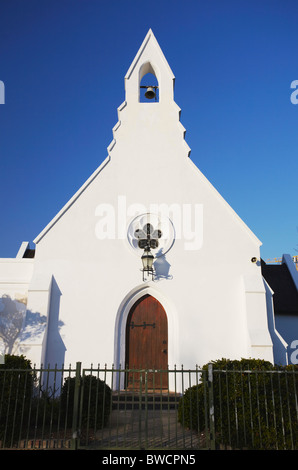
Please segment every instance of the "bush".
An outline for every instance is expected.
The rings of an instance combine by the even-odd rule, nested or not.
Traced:
[[[110,412],[111,402],[111,389],[105,382],[94,376],[90,375],[81,378],[80,387],[80,398],[79,402],[82,410],[81,419],[81,427],[90,427],[99,428],[107,424]],[[74,407],[75,377],[67,377],[62,388],[61,395],[61,409],[62,415],[67,421],[68,426],[72,426],[73,410]]]
[[[298,370],[295,366],[281,367],[275,367],[267,361],[250,359],[243,359],[239,361],[232,361],[224,359],[213,362],[213,390],[216,442],[238,448],[263,449],[288,449],[297,448],[298,434],[298,429],[296,403],[298,388]],[[201,383],[188,389],[180,401],[178,412],[178,419],[184,426],[203,432],[208,432],[210,427],[209,416],[210,385],[207,381],[207,375],[208,365],[204,365]]]
[[[13,443],[19,436],[21,426],[28,418],[29,406],[33,392],[35,379],[30,360],[27,359],[23,356],[5,355],[5,363],[0,365],[0,438],[3,442],[3,445]]]

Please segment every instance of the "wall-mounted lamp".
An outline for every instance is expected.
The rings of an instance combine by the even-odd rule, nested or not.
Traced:
[[[138,247],[145,250],[141,258],[143,267],[142,269],[143,273],[143,281],[147,280],[147,276],[150,275],[153,281],[154,276],[154,272],[153,267],[154,256],[151,252],[151,249],[156,249],[159,244],[158,239],[161,238],[162,234],[161,230],[157,229],[156,231],[150,223],[146,223],[142,229],[137,229],[134,233],[135,238],[138,239]]]
[[[143,254],[141,258],[143,266],[143,281],[147,280],[146,279],[146,274],[147,276],[149,275],[153,280],[154,273],[153,269],[153,265],[154,257],[152,253],[151,254],[150,246],[147,246],[145,249]]]

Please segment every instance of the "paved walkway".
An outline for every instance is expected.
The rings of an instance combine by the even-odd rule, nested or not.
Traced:
[[[130,449],[190,449],[207,448],[202,435],[199,441],[197,432],[184,429],[177,421],[177,411],[173,410],[168,410],[164,411],[158,410],[153,411],[147,410],[116,410],[111,413],[109,428],[97,432],[95,441],[93,445],[97,447],[109,449],[123,448]]]

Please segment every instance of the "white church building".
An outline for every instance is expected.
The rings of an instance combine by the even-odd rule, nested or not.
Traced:
[[[260,358],[275,363],[287,364],[288,360],[288,342],[277,331],[273,300],[274,292],[262,274],[260,251],[261,243],[190,159],[190,150],[184,138],[185,130],[180,121],[180,109],[174,100],[174,75],[153,33],[149,30],[125,77],[125,101],[118,107],[118,122],[113,129],[113,140],[109,146],[107,157],[86,182],[34,240],[34,250],[26,241],[22,244],[15,259],[0,259],[0,340],[8,353],[24,355],[34,363],[52,366],[80,362],[88,367],[91,363],[157,369],[182,365],[187,369],[218,359]],[[297,272],[290,267],[293,279],[297,283]]]

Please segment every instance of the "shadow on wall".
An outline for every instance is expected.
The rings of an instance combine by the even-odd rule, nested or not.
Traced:
[[[0,338],[2,341],[4,348],[4,354],[12,354],[15,343],[19,335],[23,325],[24,315],[24,311],[26,308],[23,302],[20,302],[16,300],[12,300],[9,295],[3,295],[0,300]]]
[[[46,341],[46,351],[49,342],[51,346],[51,350],[56,347],[56,358],[59,362],[63,362],[66,349],[60,335],[59,330],[63,326],[63,322],[58,320],[58,316],[54,314],[49,320],[47,325],[47,317],[36,312],[26,309],[26,299],[13,299],[8,295],[2,295],[0,298],[0,341],[4,347],[3,354],[25,354],[30,348],[30,344],[36,344],[36,340],[40,343]],[[51,296],[51,302],[55,313],[55,306],[59,305],[59,294],[57,303],[57,285],[53,281],[53,287],[54,291]],[[47,362],[50,358],[46,357]],[[47,333],[45,336],[45,330]]]
[[[15,350],[20,343],[28,341],[32,338],[35,338],[44,332],[46,323],[46,317],[42,316],[38,313],[31,312],[30,310],[26,310],[26,299],[19,300],[13,299],[8,295],[3,295],[0,299],[0,339],[1,339],[5,349],[5,354],[11,354],[15,353]]]
[[[157,281],[164,279],[172,279],[173,277],[170,273],[170,267],[171,267],[170,263],[166,260],[166,257],[167,256],[164,255],[157,257],[154,262],[155,278],[156,282]],[[158,252],[158,254],[160,253],[162,252]]]

